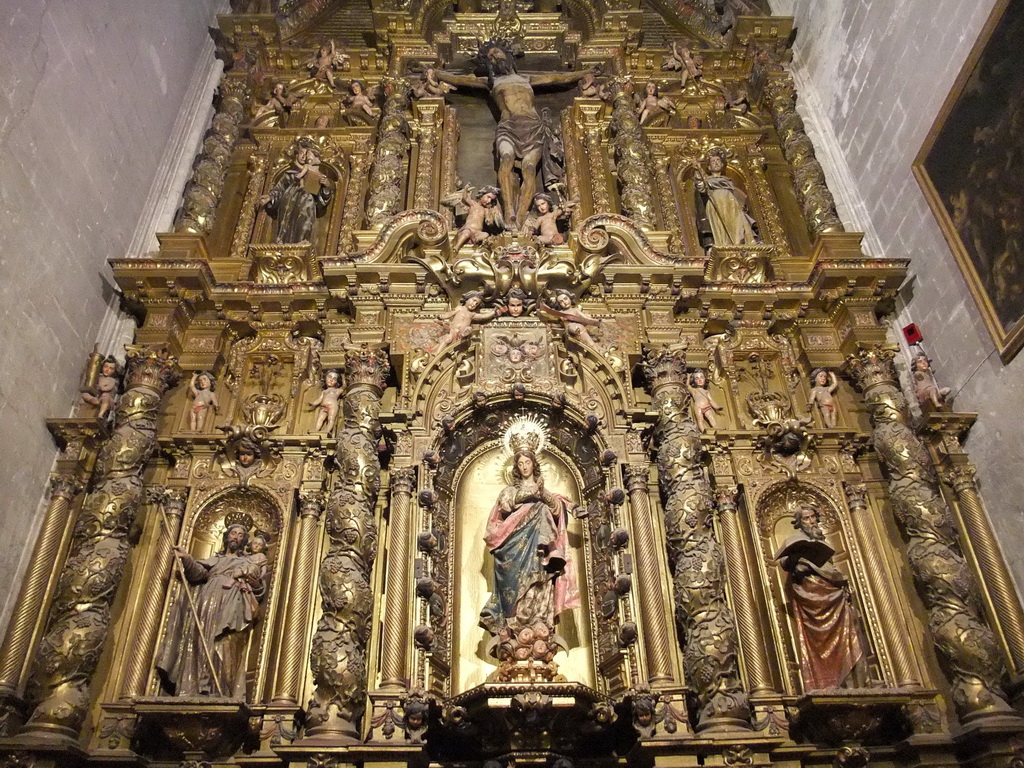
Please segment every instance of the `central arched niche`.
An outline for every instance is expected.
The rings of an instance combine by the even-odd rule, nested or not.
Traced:
[[[464,459],[455,477],[454,507],[452,517],[455,565],[454,602],[455,624],[453,635],[456,694],[484,683],[497,666],[496,659],[487,652],[492,637],[479,623],[479,614],[491,593],[493,582],[493,559],[483,542],[487,521],[501,490],[511,483],[511,458],[498,439],[481,445]],[[565,639],[569,650],[556,655],[560,673],[570,681],[595,687],[594,657],[590,619],[588,579],[589,566],[583,521],[570,516],[568,523],[570,555],[575,565],[582,605],[561,614],[555,631]],[[581,504],[583,480],[572,461],[556,448],[549,445],[539,456],[546,488]]]

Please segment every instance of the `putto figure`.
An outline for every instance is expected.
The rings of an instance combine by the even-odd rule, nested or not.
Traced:
[[[798,531],[786,539],[775,558],[786,575],[785,589],[790,601],[800,655],[801,670],[806,691],[844,687],[849,688],[862,688],[867,680],[865,657],[866,642],[862,641],[859,617],[850,592],[846,576],[830,562],[836,551],[827,543],[820,524],[820,513],[816,506],[804,503],[795,511],[792,523]]]
[[[496,310],[477,311],[481,308],[483,301],[483,294],[478,291],[470,291],[463,296],[459,305],[450,311],[438,316],[442,320],[449,320],[448,330],[445,336],[437,342],[434,349],[439,351],[451,344],[469,335],[473,323],[484,323],[494,318],[497,314]]]
[[[200,432],[204,430],[207,414],[212,410],[215,414],[220,406],[214,389],[216,379],[207,371],[202,371],[193,374],[189,387],[189,393],[192,399],[189,415],[191,432]]]
[[[320,80],[327,83],[331,88],[335,88],[334,70],[346,66],[350,60],[347,54],[337,52],[334,41],[330,40],[329,42],[321,45],[315,54],[306,61],[305,65],[313,79]]]
[[[541,305],[540,311],[547,315],[552,316],[562,321],[567,335],[581,342],[596,347],[596,342],[590,334],[586,327],[596,327],[600,326],[600,321],[585,314],[577,307],[575,298],[571,292],[563,289],[559,289],[554,292],[554,307]]]
[[[453,207],[461,203],[469,209],[464,223],[457,233],[452,253],[457,253],[466,242],[480,244],[487,240],[491,233],[486,230],[490,229],[500,231],[504,229],[505,223],[501,216],[498,200],[499,190],[492,186],[485,186],[476,191],[470,186],[446,196],[442,201],[445,205]]]
[[[839,385],[834,373],[830,372],[823,368],[818,368],[811,375],[811,390],[808,402],[808,407],[817,407],[821,416],[825,428],[835,428],[837,424],[836,402],[833,395]]]
[[[286,171],[268,194],[261,197],[256,205],[264,208],[275,220],[275,233],[274,242],[280,244],[294,244],[304,242],[313,242],[316,218],[325,214],[333,195],[334,185],[330,178],[320,170],[321,154],[316,145],[307,140],[300,140],[292,166]]]
[[[534,86],[576,84],[586,73],[556,73],[522,74],[517,71],[512,51],[500,41],[491,40],[480,46],[476,61],[487,73],[485,77],[437,71],[437,79],[458,87],[487,89],[501,114],[495,134],[495,152],[499,160],[498,177],[505,209],[505,219],[514,229],[525,219],[537,187],[537,174],[543,162],[551,160],[550,149],[547,145],[545,125],[535,106]],[[521,182],[517,183],[515,169],[517,162],[521,167]]]
[[[726,173],[726,156],[721,150],[714,150],[708,154],[708,174],[704,174],[696,163],[690,165],[696,170],[695,187],[699,196],[701,231],[706,232],[709,228],[714,246],[729,246],[758,243],[758,239],[753,229],[755,220],[747,214],[747,196]]]
[[[188,582],[182,589],[193,589],[191,604],[188,596],[183,594],[172,609],[165,638],[156,665],[174,695],[218,695],[240,699],[245,699],[246,650],[249,631],[256,621],[257,608],[266,593],[264,561],[249,558],[260,553],[246,551],[249,540],[248,527],[240,523],[229,523],[223,535],[222,549],[210,559],[196,560],[182,547],[174,547],[174,556],[179,559]]]
[[[381,111],[375,106],[374,102],[377,96],[377,88],[367,90],[364,83],[359,80],[352,80],[349,86],[349,94],[343,98],[346,105],[344,116],[349,125],[363,124],[372,126]]]
[[[318,410],[315,427],[313,431],[318,433],[325,431],[329,435],[333,433],[339,412],[339,400],[343,393],[340,382],[340,375],[338,369],[330,369],[325,373],[323,387],[319,397],[310,404],[310,408]]]
[[[97,418],[104,419],[116,407],[119,397],[120,380],[119,375],[119,366],[115,358],[109,356],[102,360],[93,388],[89,391],[82,392],[82,400],[87,403],[98,407]]]
[[[646,84],[644,97],[639,104],[639,121],[642,126],[655,127],[662,127],[667,125],[676,108],[675,102],[660,95],[658,84],[652,81]]]
[[[566,242],[565,237],[559,232],[558,221],[569,217],[576,203],[570,202],[557,207],[552,197],[546,193],[539,193],[534,196],[530,215],[523,225],[523,234],[535,235],[537,241],[544,245],[560,245]]]
[[[448,92],[452,90],[452,86],[438,79],[436,66],[428,65],[419,77],[410,83],[413,97],[417,99],[436,97],[442,97]]]
[[[710,392],[706,372],[702,369],[698,369],[689,376],[688,389],[693,400],[693,406],[696,424],[701,433],[716,429],[716,414],[724,409],[717,404]]]
[[[937,411],[948,407],[948,400],[950,392],[950,388],[939,388],[927,356],[922,353],[915,356],[912,373],[914,382],[915,394],[919,403],[922,408],[929,406]]]

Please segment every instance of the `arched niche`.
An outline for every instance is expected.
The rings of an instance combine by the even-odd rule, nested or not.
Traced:
[[[680,219],[688,241],[697,244],[702,252],[712,244],[710,230],[705,231],[702,221],[706,219],[706,214],[702,212],[710,202],[702,199],[696,187],[697,171],[688,164],[690,157],[675,160],[672,175],[676,189],[676,197]],[[729,152],[724,174],[746,198],[746,210],[754,220],[754,232],[763,238],[762,216],[751,193],[751,186],[741,167],[746,165],[746,159]],[[698,160],[702,174],[707,174],[707,156],[700,156]]]
[[[483,683],[497,667],[497,661],[488,653],[491,637],[479,624],[479,613],[493,590],[494,562],[483,540],[488,519],[501,491],[512,482],[511,458],[499,441],[489,441],[477,449],[462,462],[454,482],[454,517],[452,548],[457,568],[454,595],[453,657],[455,662],[456,691],[461,692]],[[583,519],[569,518],[568,527],[570,550],[567,554],[577,578],[581,597],[581,606],[564,611],[560,616],[556,631],[566,640],[568,651],[558,655],[559,672],[569,680],[595,687],[592,633],[587,585],[591,582],[585,540],[587,534]],[[582,476],[571,460],[555,447],[550,446],[539,456],[546,488],[569,498],[585,507]]]
[[[196,561],[214,557],[222,550],[224,534],[230,524],[241,520],[245,521],[250,535],[258,531],[268,534],[266,592],[258,608],[256,621],[248,635],[245,653],[246,700],[250,702],[262,701],[268,663],[268,652],[272,637],[268,629],[274,624],[281,572],[280,559],[287,546],[287,532],[283,524],[284,515],[277,501],[266,491],[253,485],[223,489],[198,502],[189,512],[179,537],[179,543]],[[175,607],[185,599],[176,567],[171,576],[165,602],[164,620],[157,649],[157,659],[168,641],[168,622]],[[166,693],[155,671],[154,692]],[[187,613],[186,618],[192,621],[191,613]]]
[[[759,557],[765,570],[770,591],[771,619],[783,667],[787,672],[787,685],[790,693],[807,692],[801,672],[800,652],[788,597],[785,588],[785,575],[775,558],[786,539],[794,533],[793,516],[798,507],[808,502],[820,511],[820,523],[826,542],[836,551],[831,563],[846,575],[852,592],[869,678],[876,681],[882,678],[869,625],[865,620],[868,595],[867,584],[855,564],[853,538],[844,525],[842,510],[829,494],[812,484],[787,480],[779,482],[765,489],[756,501],[756,517]]]

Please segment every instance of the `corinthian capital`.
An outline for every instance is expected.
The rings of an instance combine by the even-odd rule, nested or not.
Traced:
[[[851,373],[858,388],[865,392],[873,387],[885,384],[896,385],[897,375],[893,361],[896,350],[892,347],[880,345],[874,347],[861,349],[855,354],[848,357],[846,363],[847,370]]]
[[[379,392],[383,392],[390,369],[390,362],[388,354],[384,348],[370,346],[365,344],[360,347],[347,350],[345,360],[345,372],[347,385],[350,390],[356,386],[367,386]]]

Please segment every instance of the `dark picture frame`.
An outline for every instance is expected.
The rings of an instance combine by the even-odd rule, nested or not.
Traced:
[[[998,0],[913,164],[913,171],[966,280],[1004,365],[1024,347],[1024,53],[1024,0]]]

